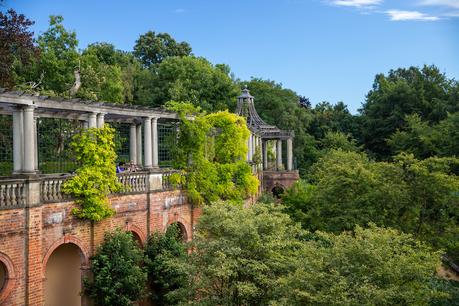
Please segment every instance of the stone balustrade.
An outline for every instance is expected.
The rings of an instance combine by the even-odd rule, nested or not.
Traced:
[[[27,195],[32,192],[34,197],[38,197],[40,203],[53,203],[71,201],[72,197],[62,192],[62,187],[65,181],[73,176],[71,175],[45,175],[40,177],[12,179],[10,178],[0,179],[0,210],[19,208],[27,206]],[[137,194],[151,192],[168,191],[181,188],[175,185],[170,182],[169,178],[172,173],[179,172],[175,170],[165,170],[167,171],[155,172],[142,171],[140,172],[125,172],[117,175],[120,182],[123,186],[122,190],[116,194]]]
[[[41,201],[44,203],[60,202],[70,200],[71,196],[66,194],[62,192],[62,186],[65,181],[71,177],[71,175],[67,175],[63,176],[47,176],[43,177],[40,185],[40,189]]]
[[[25,185],[23,180],[8,179],[6,180],[0,181],[0,210],[5,209],[10,209],[23,207],[25,204]]]
[[[148,172],[126,172],[118,174],[118,178],[123,187],[122,193],[142,193],[147,191]]]

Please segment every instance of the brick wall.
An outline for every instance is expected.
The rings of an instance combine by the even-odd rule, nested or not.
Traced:
[[[149,233],[156,231],[164,231],[171,223],[180,222],[185,230],[188,239],[192,239],[192,232],[195,221],[200,216],[200,209],[194,209],[188,204],[184,195],[179,191],[166,191],[147,194],[137,194],[111,197],[110,201],[116,212],[115,216],[97,223],[77,219],[70,213],[75,203],[67,202],[37,205],[33,207],[20,209],[0,210],[0,259],[7,267],[10,278],[0,293],[0,305],[43,305],[46,263],[53,251],[63,244],[72,243],[78,246],[81,252],[83,274],[88,269],[89,257],[93,255],[99,244],[103,241],[104,233],[119,227],[125,230],[134,232],[144,243]]]

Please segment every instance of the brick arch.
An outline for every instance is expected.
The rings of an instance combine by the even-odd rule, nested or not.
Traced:
[[[146,236],[144,232],[140,227],[136,225],[131,223],[127,223],[125,229],[127,231],[135,233],[140,239],[140,241],[143,247],[146,243]]]
[[[6,283],[2,289],[0,289],[0,304],[1,304],[7,299],[14,288],[16,284],[16,278],[14,266],[10,258],[5,254],[1,252],[0,253],[0,262],[5,266],[7,274],[6,279]]]
[[[84,246],[81,240],[76,237],[70,235],[66,235],[54,242],[48,250],[45,255],[42,262],[42,275],[44,280],[46,276],[46,266],[49,259],[49,258],[56,249],[60,246],[64,244],[68,244],[70,243],[75,245],[80,249],[82,262],[82,268],[84,269],[89,267],[89,252]]]
[[[191,239],[191,234],[190,236],[191,230],[187,221],[181,217],[177,216],[175,216],[169,220],[168,219],[168,223],[165,229],[164,228],[164,232],[168,229],[166,228],[172,224],[177,223],[183,232],[185,242],[186,241],[190,241]]]

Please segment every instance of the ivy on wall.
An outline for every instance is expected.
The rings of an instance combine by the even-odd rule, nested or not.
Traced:
[[[74,196],[79,207],[73,209],[73,213],[78,217],[95,221],[99,221],[114,214],[114,210],[110,206],[108,199],[108,194],[121,190],[122,185],[118,181],[116,174],[116,157],[114,137],[114,129],[105,124],[103,128],[92,128],[86,129],[75,135],[72,140],[71,147],[77,161],[81,165],[76,171],[76,175],[64,183],[63,188],[63,192]]]
[[[174,167],[182,170],[182,175],[177,175],[172,178],[178,183],[185,183],[189,199],[196,204],[210,203],[220,199],[239,202],[256,193],[259,185],[258,179],[253,175],[250,165],[245,161],[247,152],[247,141],[250,134],[244,118],[232,113],[224,111],[208,114],[203,113],[192,104],[172,101],[167,104],[168,109],[178,112],[181,123],[178,136],[178,144],[175,149]]]

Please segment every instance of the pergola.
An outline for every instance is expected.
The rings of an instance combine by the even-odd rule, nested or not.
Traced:
[[[78,99],[67,99],[26,94],[22,92],[10,92],[0,89],[0,114],[12,115],[13,127],[13,174],[35,174],[38,170],[37,129],[37,118],[53,118],[75,120],[81,121],[82,126],[92,128],[101,128],[105,122],[126,123],[130,125],[129,142],[129,157],[132,162],[146,169],[151,169],[159,167],[158,158],[158,119],[177,119],[177,114],[163,109],[128,105],[119,105],[101,102],[85,101]]]
[[[263,155],[262,164],[263,162],[263,169],[268,170],[268,141],[276,141],[276,147],[275,154],[276,156],[276,170],[283,170],[282,153],[282,142],[286,140],[287,148],[287,161],[286,170],[293,171],[292,143],[294,135],[294,131],[288,131],[282,130],[275,126],[268,124],[261,119],[256,110],[254,104],[254,98],[246,87],[238,98],[236,113],[246,118],[248,127],[251,133],[248,142],[248,149],[247,159],[249,162],[253,162],[255,151],[257,147],[262,147]]]

